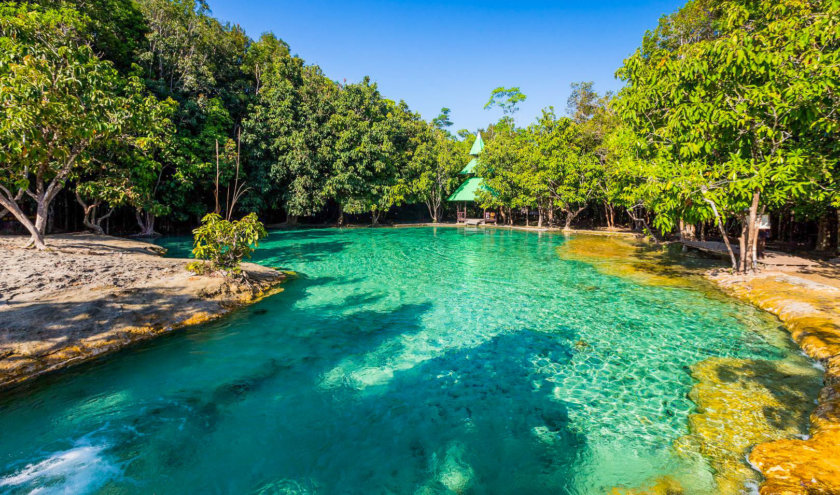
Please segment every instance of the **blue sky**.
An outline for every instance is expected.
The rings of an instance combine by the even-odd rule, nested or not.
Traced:
[[[532,121],[544,107],[551,105],[563,113],[571,82],[592,80],[597,91],[618,90],[622,83],[613,77],[622,60],[634,51],[646,30],[654,28],[659,17],[680,7],[685,0],[591,1],[578,0],[521,2],[437,0],[415,1],[209,0],[215,17],[240,24],[253,39],[270,30],[290,44],[293,53],[321,66],[328,78],[353,82],[369,74],[387,98],[402,99],[427,119],[435,117],[444,105],[452,109],[453,130],[464,128],[474,130],[498,119],[500,112],[482,110],[492,89],[498,86],[519,86],[528,98],[515,118],[520,125]]]

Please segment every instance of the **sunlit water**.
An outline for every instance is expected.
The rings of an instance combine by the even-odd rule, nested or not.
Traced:
[[[710,356],[781,358],[790,353],[772,319],[733,301],[692,288],[650,286],[598,272],[590,264],[560,259],[563,236],[492,230],[412,228],[275,232],[260,248],[254,261],[300,272],[280,294],[215,322],[165,337],[13,392],[0,400],[0,493],[263,493],[267,494],[352,493],[602,493],[616,485],[637,486],[665,473],[688,472],[699,487],[708,486],[710,475],[704,464],[690,463],[673,454],[672,443],[687,432],[691,365]],[[163,240],[173,255],[186,255],[189,239]]]

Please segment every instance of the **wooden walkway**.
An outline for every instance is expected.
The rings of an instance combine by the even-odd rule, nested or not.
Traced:
[[[809,259],[775,251],[765,251],[765,256],[758,260],[758,263],[767,267],[817,267],[821,263]],[[724,257],[728,259],[729,255],[724,242],[700,241],[681,241],[685,246],[703,252]],[[739,253],[739,246],[733,244],[732,249],[737,257]]]

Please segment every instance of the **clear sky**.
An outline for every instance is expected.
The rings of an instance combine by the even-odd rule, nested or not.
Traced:
[[[515,118],[520,125],[532,121],[544,107],[551,105],[563,113],[572,81],[594,81],[596,91],[617,90],[622,84],[613,77],[622,60],[638,47],[645,31],[655,27],[659,17],[680,7],[685,0],[642,0],[618,1],[596,0],[517,1],[436,0],[414,1],[354,0],[334,1],[310,0],[209,0],[213,14],[221,20],[239,23],[253,39],[269,30],[290,44],[292,53],[320,66],[331,80],[354,82],[369,74],[386,97],[396,100],[402,99],[429,121],[445,106],[452,109],[453,130],[478,128],[498,119],[499,112],[482,110],[492,89],[498,86],[519,86],[528,98]]]

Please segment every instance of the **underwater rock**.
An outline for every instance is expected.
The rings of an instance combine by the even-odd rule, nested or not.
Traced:
[[[438,473],[438,481],[448,489],[456,493],[463,493],[472,483],[474,475],[472,467],[463,460],[463,449],[460,445],[456,444],[448,447],[443,463],[439,466]]]
[[[621,487],[613,488],[608,495],[681,495],[685,493],[680,483],[672,477],[664,476],[655,480],[654,484],[650,486],[637,488],[625,488]]]
[[[558,247],[557,252],[560,258],[588,263],[600,272],[608,275],[627,278],[646,285],[663,286],[670,287],[703,284],[701,268],[710,268],[710,261],[702,259],[689,259],[673,250],[672,246],[649,244],[627,236],[608,237],[591,235],[577,235]],[[581,290],[594,290],[589,287],[582,287]]]
[[[689,417],[690,434],[676,442],[677,450],[687,453],[698,451],[708,460],[714,470],[719,494],[735,494],[743,492],[743,488],[748,481],[757,481],[756,474],[745,461],[747,453],[756,444],[798,435],[807,431],[808,412],[818,391],[820,372],[804,358],[793,358],[779,361],[751,360],[728,358],[711,358],[694,365],[692,375],[698,382],[690,392],[690,397],[697,406],[699,412]]]

